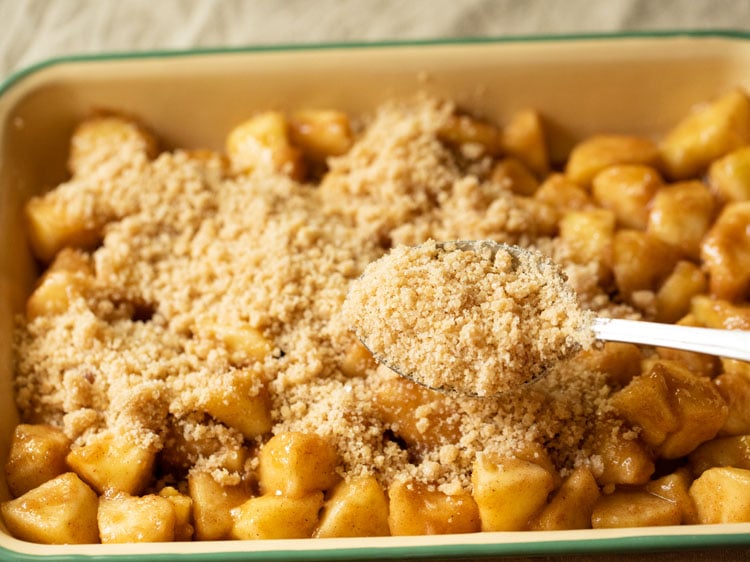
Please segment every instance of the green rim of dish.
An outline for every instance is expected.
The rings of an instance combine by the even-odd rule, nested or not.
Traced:
[[[599,554],[617,555],[650,552],[672,552],[716,548],[746,547],[750,541],[750,533],[713,534],[699,534],[634,536],[598,539],[578,539],[537,542],[398,546],[383,546],[375,544],[358,547],[311,550],[253,550],[251,546],[246,550],[214,552],[176,553],[68,554],[46,554],[40,555],[21,553],[0,547],[0,559],[12,562],[80,562],[84,560],[122,562],[196,562],[200,561],[221,562],[250,562],[254,561],[303,562],[359,560],[414,560],[435,558],[444,559],[457,558],[476,559],[488,557]]]
[[[254,45],[230,47],[203,47],[181,50],[159,49],[155,50],[110,52],[91,54],[72,54],[48,58],[12,72],[9,76],[0,82],[0,95],[4,94],[12,86],[23,78],[45,68],[57,65],[72,63],[163,58],[177,58],[223,54],[304,51],[345,49],[373,49],[397,47],[445,46],[537,42],[548,42],[582,40],[596,40],[660,38],[719,38],[745,40],[750,39],[750,32],[728,29],[708,30],[677,30],[631,31],[626,32],[504,36],[500,37],[466,37],[402,40],[383,40],[370,42],[354,41],[350,42],[310,43],[270,45]]]
[[[512,543],[446,544],[407,546],[393,546],[373,544],[360,547],[311,550],[244,550],[219,552],[123,554],[28,554],[0,547],[0,559],[12,562],[79,562],[83,560],[130,562],[158,561],[168,562],[209,560],[213,562],[232,562],[260,560],[279,561],[317,561],[450,558],[455,557],[465,558],[507,556],[532,556],[586,554],[613,554],[717,548],[746,547],[750,545],[750,533],[689,534],[689,532],[677,535],[651,535]],[[64,64],[109,61],[220,55],[224,54],[305,51],[347,49],[373,49],[397,47],[418,47],[536,42],[617,40],[658,38],[711,38],[745,40],[750,39],[750,31],[729,30],[669,30],[547,35],[535,35],[407,40],[390,40],[370,42],[345,42],[198,48],[186,50],[152,50],[136,52],[114,52],[95,54],[76,54],[50,58],[13,72],[0,83],[0,97],[24,78],[48,67]]]

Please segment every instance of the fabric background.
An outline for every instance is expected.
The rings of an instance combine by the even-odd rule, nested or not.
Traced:
[[[643,30],[704,29],[727,29],[750,30],[750,2],[745,0],[145,0],[0,0],[0,79],[16,70],[47,58],[70,54],[162,49],[351,41],[371,41],[452,37],[497,37],[517,35],[558,34]]]

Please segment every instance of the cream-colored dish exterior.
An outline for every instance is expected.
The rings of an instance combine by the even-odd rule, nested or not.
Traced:
[[[456,100],[461,105],[501,123],[519,109],[534,108],[550,121],[553,156],[562,157],[575,139],[596,132],[617,132],[655,135],[666,130],[696,102],[707,100],[735,86],[750,88],[750,39],[734,35],[711,34],[695,36],[609,37],[364,46],[338,46],[197,53],[155,54],[67,60],[43,64],[8,81],[0,99],[0,463],[5,464],[11,433],[18,419],[13,400],[11,336],[13,316],[20,311],[37,274],[25,242],[21,211],[25,200],[64,179],[67,141],[75,123],[93,109],[112,108],[137,115],[172,146],[220,148],[230,128],[255,110],[270,108],[331,107],[359,115],[387,99],[423,91]],[[216,553],[216,559],[229,560],[242,553],[280,559],[330,559],[334,557],[430,555],[441,557],[520,553],[537,554],[561,552],[558,540],[567,543],[566,552],[599,550],[591,540],[614,540],[612,548],[639,548],[631,537],[654,537],[662,547],[680,547],[679,537],[690,535],[694,546],[743,544],[740,534],[750,537],[750,524],[732,525],[560,532],[486,533],[472,535],[369,539],[318,539],[264,542],[174,543],[109,546],[96,545],[51,547],[16,541],[0,526],[0,558],[27,555],[142,555],[180,553],[204,558],[206,553]],[[10,498],[6,483],[0,478],[0,501]]]

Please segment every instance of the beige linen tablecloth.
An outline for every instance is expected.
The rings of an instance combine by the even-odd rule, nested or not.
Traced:
[[[0,0],[0,78],[19,68],[50,57],[68,54],[160,49],[342,41],[370,41],[451,37],[471,37],[676,29],[750,29],[750,3],[746,0],[358,0]]]
[[[708,29],[750,30],[750,0],[378,0],[357,1],[335,0],[283,0],[253,1],[231,0],[0,0],[0,80],[19,69],[46,59],[70,54],[279,44],[473,37],[499,37],[525,35],[590,33],[645,30]],[[718,560],[727,561],[750,560],[750,554],[745,548],[702,552],[672,552],[629,555],[628,560],[663,562]],[[541,557],[535,560],[607,561],[624,560],[623,555]]]

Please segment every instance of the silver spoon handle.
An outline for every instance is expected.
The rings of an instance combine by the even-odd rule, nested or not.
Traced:
[[[729,358],[750,361],[750,331],[716,329],[675,325],[620,319],[598,318],[594,320],[593,330],[597,339],[672,348],[702,353]]]

